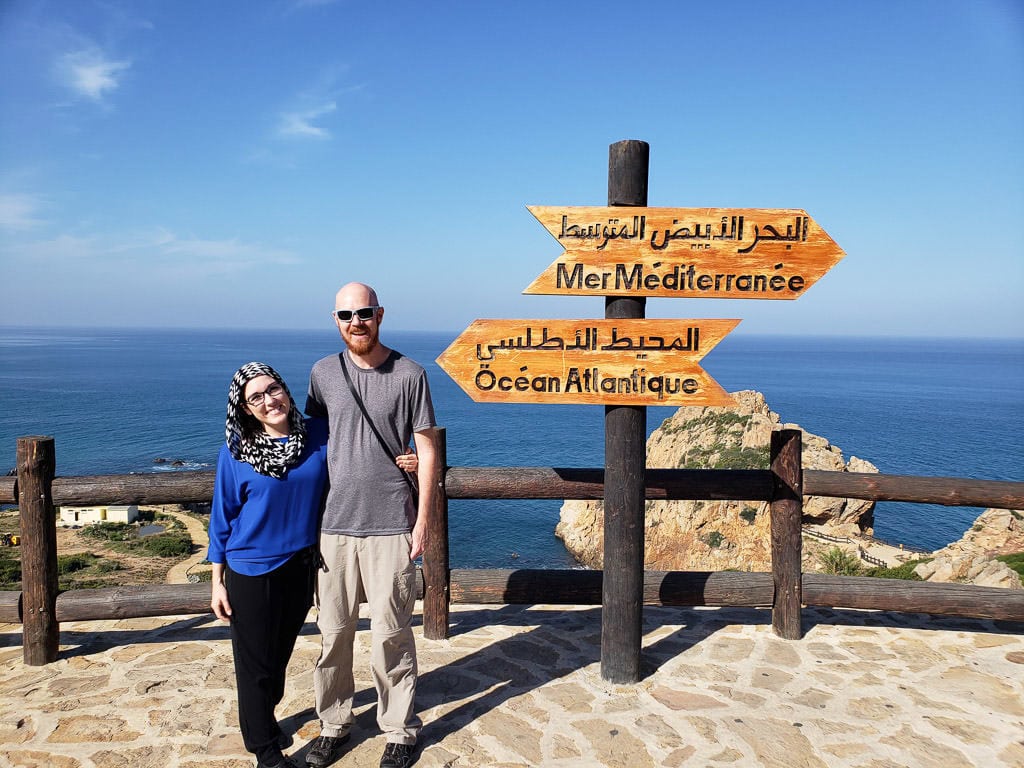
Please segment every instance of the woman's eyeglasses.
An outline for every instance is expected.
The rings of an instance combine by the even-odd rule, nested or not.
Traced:
[[[275,398],[280,397],[284,392],[282,385],[278,383],[274,383],[264,391],[260,392],[255,392],[246,399],[247,404],[253,407],[261,406],[264,402],[267,396]]]
[[[376,311],[382,307],[379,306],[369,306],[353,310],[347,310],[343,309],[335,310],[333,314],[336,316],[339,321],[346,323],[350,323],[355,317],[364,322],[371,320],[374,316]]]

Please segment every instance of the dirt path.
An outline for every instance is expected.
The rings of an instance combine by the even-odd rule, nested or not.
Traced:
[[[172,566],[167,573],[165,582],[169,584],[177,584],[188,583],[187,572],[190,567],[205,560],[208,546],[208,534],[200,521],[189,515],[164,508],[161,512],[177,519],[185,525],[193,543],[193,554],[187,559]]]

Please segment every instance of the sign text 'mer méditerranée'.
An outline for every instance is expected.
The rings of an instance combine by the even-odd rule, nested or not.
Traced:
[[[831,239],[802,209],[684,209],[562,208],[534,206],[529,209],[565,249],[565,253],[545,270],[524,292],[529,294],[634,295],[716,298],[795,299],[845,255]]]

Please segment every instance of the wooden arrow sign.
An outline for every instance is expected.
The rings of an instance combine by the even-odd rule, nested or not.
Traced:
[[[567,250],[524,290],[525,294],[618,295],[692,298],[797,299],[846,254],[802,209],[653,208],[527,206],[529,210],[558,241]]]
[[[636,319],[614,320],[563,320],[477,319],[437,358],[437,362],[474,401],[576,404],[663,405],[732,405],[730,397],[697,363],[741,321],[733,319],[671,320]]]

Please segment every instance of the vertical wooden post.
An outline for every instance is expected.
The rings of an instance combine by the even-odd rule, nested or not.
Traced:
[[[639,682],[642,624],[646,447],[646,406],[605,406],[605,468],[601,659],[601,675],[604,680],[619,684]],[[610,206],[647,206],[649,144],[627,139],[609,147],[608,202]],[[607,297],[605,301],[605,317],[609,319],[644,318],[645,298]]]
[[[56,619],[55,606],[58,590],[56,532],[55,513],[52,498],[52,482],[55,472],[55,451],[53,437],[29,436],[16,439],[16,456],[19,512],[22,538],[21,547],[22,589],[23,657],[25,665],[39,666],[56,661],[59,648],[59,625]]]
[[[802,483],[801,430],[782,429],[773,431],[771,438],[771,469],[773,476],[773,494],[770,508],[772,567],[775,593],[772,614],[773,632],[786,639],[802,639],[801,609],[802,605],[801,561],[802,555],[801,526],[802,522]]]
[[[435,480],[436,484],[433,509],[427,533],[427,543],[423,558],[424,595],[423,602],[423,618],[424,636],[428,639],[446,639],[449,635],[450,577],[448,514],[448,500],[443,481],[447,467],[446,430],[441,428],[436,431],[437,462],[440,474]]]

